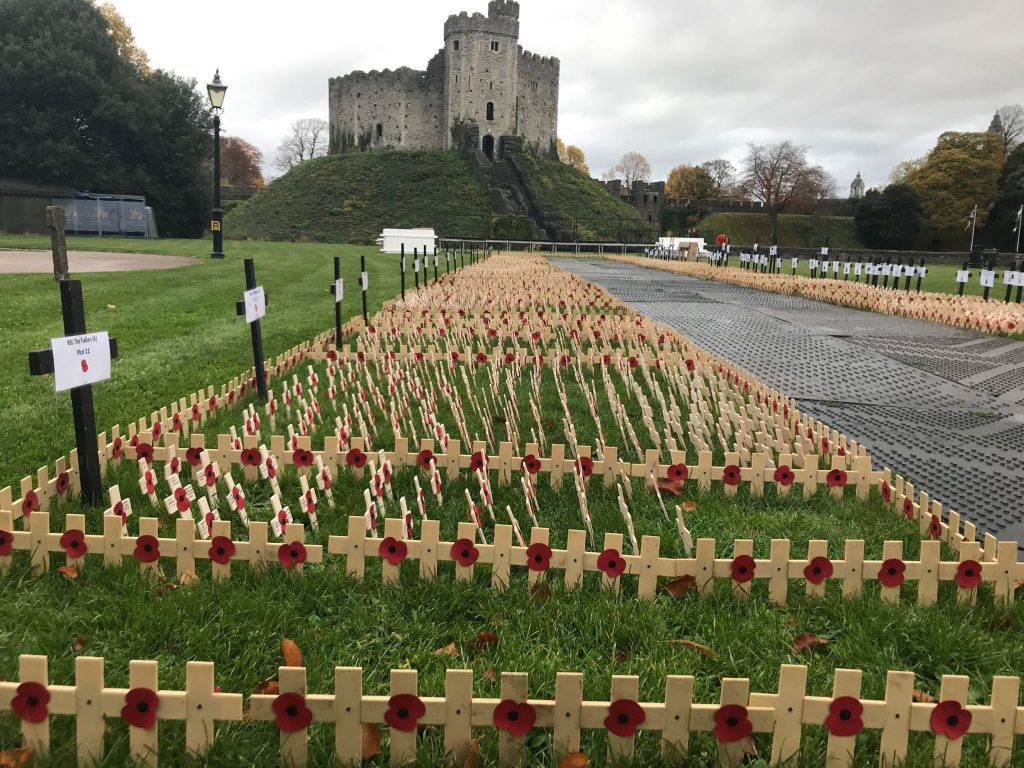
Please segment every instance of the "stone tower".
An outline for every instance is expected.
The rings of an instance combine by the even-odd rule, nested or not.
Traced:
[[[516,134],[518,65],[519,3],[513,0],[490,0],[487,16],[463,13],[449,17],[444,27],[447,86],[447,124],[451,126],[461,122],[475,122],[479,129],[481,149],[490,156],[494,155],[499,137]],[[445,147],[450,147],[451,134]]]
[[[858,170],[858,173],[850,186],[849,199],[859,199],[864,197],[865,193],[865,184],[861,176],[861,174]]]

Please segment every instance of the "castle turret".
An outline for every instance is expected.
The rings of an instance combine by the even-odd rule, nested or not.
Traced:
[[[463,13],[449,17],[445,25],[445,45],[447,88],[447,123],[450,127],[463,123],[474,123],[479,127],[480,147],[486,154],[493,156],[501,136],[516,134],[516,101],[518,68],[519,4],[513,0],[491,0],[488,7],[488,15]],[[446,146],[451,146],[451,134],[446,139]]]
[[[865,193],[865,184],[861,176],[859,171],[850,186],[849,199],[859,199],[864,197]]]

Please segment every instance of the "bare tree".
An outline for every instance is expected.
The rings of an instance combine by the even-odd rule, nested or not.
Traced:
[[[779,214],[790,204],[799,201],[813,201],[828,196],[835,187],[835,180],[819,166],[810,166],[807,159],[807,148],[784,141],[773,145],[749,145],[748,152],[743,162],[741,184],[744,191],[763,204],[768,214],[773,242],[777,239]]]
[[[306,160],[325,155],[327,151],[329,139],[329,127],[327,121],[319,118],[305,118],[296,121],[292,124],[290,133],[282,142],[278,149],[278,153],[275,164],[282,172],[286,172],[297,165]]]
[[[631,190],[635,181],[649,181],[652,172],[650,164],[642,154],[634,151],[624,154],[616,165],[602,176],[606,179],[622,179],[627,190]]]
[[[699,166],[709,177],[713,185],[712,193],[714,197],[729,197],[735,192],[736,180],[735,176],[736,168],[730,161],[723,159],[714,159],[703,163]]]
[[[1019,142],[1024,132],[1024,108],[1020,105],[1004,105],[997,111],[990,128],[1001,135],[1003,144],[1004,154],[1008,154]]]

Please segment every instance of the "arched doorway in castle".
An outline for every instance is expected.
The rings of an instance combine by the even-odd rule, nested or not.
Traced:
[[[488,134],[483,137],[482,148],[483,152],[489,160],[494,160],[494,149],[495,141],[493,136]]]

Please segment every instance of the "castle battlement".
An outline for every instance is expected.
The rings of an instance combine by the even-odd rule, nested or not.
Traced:
[[[551,57],[539,55],[526,50],[519,46],[518,51],[520,59],[525,60],[532,64],[542,66],[550,66],[557,70],[560,68],[560,60],[556,57]]]
[[[476,138],[477,148],[492,156],[498,151],[502,136],[519,137],[523,144],[546,152],[557,136],[557,108],[560,60],[527,52],[518,44],[520,3],[515,0],[489,0],[486,16],[479,12],[450,15],[444,23],[444,46],[430,59],[425,71],[408,68],[360,71],[329,79],[329,99],[332,151],[364,151],[376,149],[448,149]]]
[[[519,30],[518,15],[511,15],[507,13],[498,13],[486,16],[478,12],[471,14],[464,12],[457,15],[449,16],[444,26],[444,36],[446,41],[454,35],[471,33],[494,34],[509,36],[518,38]]]

